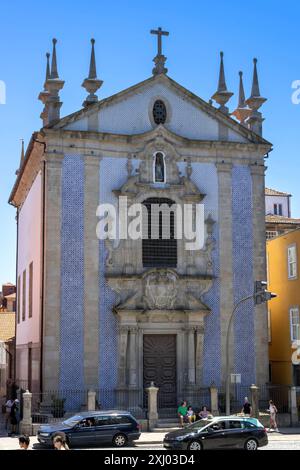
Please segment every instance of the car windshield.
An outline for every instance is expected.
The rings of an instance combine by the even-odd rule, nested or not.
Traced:
[[[73,416],[62,422],[66,425],[66,426],[71,427],[75,426],[77,423],[83,419],[83,417],[78,415],[74,415],[76,416]]]
[[[191,424],[185,428],[187,429],[192,430],[199,430],[205,427],[211,423],[213,421],[210,419],[201,419],[203,420],[199,420],[192,424]]]

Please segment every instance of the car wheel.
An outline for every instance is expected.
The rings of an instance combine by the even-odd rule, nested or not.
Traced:
[[[196,441],[191,441],[188,446],[188,450],[196,451],[201,450],[202,450],[202,446],[200,442],[195,440]]]
[[[245,450],[257,450],[258,446],[257,441],[255,439],[251,438],[247,440],[244,447],[245,447]]]
[[[122,447],[126,445],[127,441],[127,437],[123,434],[118,434],[114,436],[113,441],[113,445],[117,447]]]

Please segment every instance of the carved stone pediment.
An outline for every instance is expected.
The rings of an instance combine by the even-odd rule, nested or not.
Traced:
[[[212,286],[213,276],[195,276],[179,275],[175,270],[160,268],[146,271],[142,276],[132,275],[125,276],[125,275],[116,276],[107,274],[106,278],[109,285],[119,296],[119,300],[115,308],[119,314],[123,311],[134,310],[145,312],[150,311],[158,311],[203,312],[209,313],[210,309],[204,304],[201,298]]]

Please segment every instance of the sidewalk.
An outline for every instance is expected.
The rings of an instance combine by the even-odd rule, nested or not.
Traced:
[[[300,442],[300,428],[283,428],[278,432],[268,432],[269,442],[276,441],[294,440]],[[152,445],[158,444],[162,444],[164,437],[166,433],[164,432],[143,432],[139,440],[135,442],[137,446]],[[19,448],[18,443],[18,436],[14,437],[0,437],[0,450],[11,450]],[[36,436],[30,437],[31,445],[38,444]]]

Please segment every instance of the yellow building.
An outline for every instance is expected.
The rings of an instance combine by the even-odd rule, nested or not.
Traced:
[[[298,229],[285,233],[267,241],[267,255],[268,289],[279,296],[273,299],[269,304],[269,310],[268,314],[269,324],[269,345],[270,377],[272,384],[280,384],[300,386],[300,283],[300,227]]]

